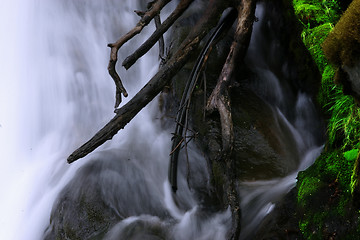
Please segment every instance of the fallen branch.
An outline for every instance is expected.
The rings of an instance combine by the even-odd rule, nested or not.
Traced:
[[[239,195],[236,185],[236,173],[234,170],[234,161],[232,157],[232,153],[234,140],[233,125],[231,111],[231,105],[229,91],[230,82],[234,71],[235,63],[244,58],[248,48],[251,36],[253,24],[255,20],[255,15],[256,1],[250,0],[242,0],[238,7],[238,20],[235,35],[226,60],[220,75],[216,86],[210,96],[206,107],[208,111],[213,111],[217,109],[220,115],[220,119],[222,136],[222,148],[221,160],[224,160],[227,173],[224,175],[225,181],[227,198],[231,209],[233,226],[230,239],[238,239],[240,234],[241,226],[241,215]]]
[[[157,15],[158,15],[161,10],[170,0],[158,0],[155,2],[153,2],[150,9],[144,13],[141,19],[133,29],[131,30],[117,41],[114,43],[107,44],[111,49],[110,58],[108,66],[108,71],[115,83],[116,87],[116,95],[115,108],[117,108],[121,102],[121,93],[126,97],[128,96],[127,92],[124,87],[120,78],[120,77],[116,71],[117,55],[120,48],[124,44],[131,39],[136,35],[140,33],[145,26],[148,25],[151,20]]]
[[[117,109],[115,117],[100,130],[88,141],[72,153],[67,160],[69,164],[85,156],[93,151],[105,142],[111,139],[120,129],[124,128],[127,123],[131,121],[141,109],[145,107],[166,85],[170,80],[182,67],[197,47],[203,37],[214,27],[217,22],[221,12],[225,9],[222,7],[227,5],[223,2],[219,3],[215,0],[210,0],[207,8],[202,17],[192,29],[175,54],[169,60],[129,102],[119,109]],[[117,52],[116,47],[114,47],[114,55]],[[120,43],[115,45],[120,46]]]
[[[164,50],[165,46],[164,39],[163,35],[159,38],[158,43],[159,41],[159,58],[161,61],[161,66],[163,65],[164,55]],[[161,22],[160,15],[158,15],[154,17],[155,25],[157,30],[161,25]]]
[[[161,26],[157,27],[156,31],[132,54],[125,59],[122,64],[126,69],[129,69],[136,61],[150,50],[153,46],[163,35],[172,25],[183,13],[189,6],[194,0],[181,0],[177,7],[163,23]]]
[[[228,90],[236,62],[240,59],[244,58],[250,41],[252,30],[252,26],[255,19],[255,8],[256,6],[255,1],[249,0],[243,0],[241,5],[238,8],[238,21],[234,39],[231,46],[225,63],[223,67],[216,86],[209,97],[206,108],[209,111],[213,111],[217,109],[220,115],[221,121],[222,131],[223,151],[228,151],[232,149],[233,141],[233,126],[231,116],[231,105]]]

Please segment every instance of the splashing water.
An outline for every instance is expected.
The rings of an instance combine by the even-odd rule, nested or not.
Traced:
[[[179,198],[186,207],[180,209],[173,199],[170,188],[166,180],[171,134],[160,126],[156,100],[138,114],[130,124],[109,142],[103,145],[97,152],[74,164],[68,165],[65,160],[72,151],[89,138],[113,116],[115,87],[107,72],[109,50],[106,46],[131,29],[138,20],[132,10],[145,8],[145,1],[126,0],[120,3],[114,0],[105,1],[87,0],[53,0],[49,1],[33,0],[22,1],[18,0],[0,4],[0,28],[5,35],[1,40],[0,71],[1,80],[0,99],[0,151],[1,155],[0,184],[2,191],[0,202],[0,239],[41,239],[49,222],[51,209],[58,194],[87,160],[115,148],[122,152],[121,157],[130,160],[129,166],[137,171],[144,185],[138,188],[144,192],[150,192],[162,204],[161,208],[177,223],[171,225],[171,235],[177,239],[225,239],[231,221],[230,210],[201,217],[199,203],[187,187],[186,176],[179,176]],[[294,185],[296,172],[284,178],[240,184],[243,209],[252,209],[243,211],[243,239],[253,231],[264,216],[272,210],[274,203]],[[296,103],[297,118],[291,124],[284,115],[283,102],[285,97],[282,93],[281,85],[275,75],[262,63],[255,67],[261,77],[277,87],[277,98],[273,96],[279,118],[283,119],[297,137],[297,143],[303,154],[300,169],[307,167],[319,153],[320,148],[315,146],[306,130],[309,119],[313,119],[307,108],[313,104],[305,94],[299,94]],[[157,70],[157,52],[154,48],[128,71],[118,69],[131,98]],[[128,225],[141,221],[151,224],[170,225],[165,221],[153,215],[133,215],[115,225],[105,237],[112,240]],[[189,152],[198,164],[195,168],[198,174],[207,178],[206,165],[201,155],[190,146]],[[119,51],[119,55],[126,56],[142,41],[137,38]],[[98,181],[115,182],[127,177],[108,174]],[[155,28],[151,25],[143,30],[146,37]],[[173,9],[175,5],[168,5],[163,13],[168,15],[167,8]],[[260,17],[264,8],[259,7],[257,13]],[[102,194],[112,194],[110,187]]]
[[[114,1],[55,1],[29,0],[27,1],[13,1],[1,7],[1,29],[6,35],[1,41],[1,76],[0,143],[2,159],[1,176],[0,180],[3,193],[1,197],[0,239],[40,239],[49,220],[49,214],[55,198],[64,185],[70,180],[76,171],[85,161],[69,166],[66,162],[66,157],[78,146],[91,136],[113,116],[114,85],[107,72],[108,50],[106,45],[132,27],[136,21],[131,10],[140,8],[137,1],[127,1],[123,4],[119,4]],[[150,65],[151,61],[146,58],[138,64],[142,71],[133,70],[126,73],[132,77],[127,83],[130,94],[134,94],[154,70]],[[114,145],[110,143],[102,148]],[[125,49],[121,54],[128,54]],[[143,119],[145,124],[150,119]]]

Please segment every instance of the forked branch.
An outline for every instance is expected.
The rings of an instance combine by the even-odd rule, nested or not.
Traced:
[[[255,15],[256,1],[252,0],[242,0],[238,7],[238,20],[235,35],[226,60],[220,75],[216,86],[208,99],[207,110],[212,111],[216,109],[220,113],[220,118],[222,137],[222,155],[221,157],[225,162],[227,174],[224,175],[226,192],[232,214],[232,219],[233,227],[231,233],[230,239],[238,239],[240,234],[241,224],[241,215],[239,195],[236,185],[236,175],[233,158],[231,157],[232,153],[234,140],[233,125],[231,113],[231,105],[229,91],[230,82],[235,68],[235,64],[244,58],[248,48],[252,31],[253,23],[255,19]]]
[[[177,51],[169,60],[129,102],[116,111],[115,117],[92,137],[91,139],[76,150],[67,158],[68,162],[71,163],[85,156],[93,151],[105,142],[111,139],[120,129],[124,128],[127,123],[131,121],[141,109],[145,107],[155,96],[157,96],[170,80],[182,67],[197,47],[202,39],[216,24],[221,13],[223,12],[226,0],[220,3],[216,0],[210,0],[206,9],[202,17],[192,29]],[[126,41],[122,39],[127,39],[130,37],[123,37],[117,42],[115,44],[111,45],[114,50],[112,52],[112,58],[117,59],[117,49]],[[165,3],[169,1],[159,1],[153,4]]]
[[[148,52],[159,39],[173,24],[184,12],[194,0],[181,0],[177,7],[176,8],[170,15],[156,30],[136,51],[125,59],[122,64],[126,69],[128,69],[141,57]]]
[[[235,63],[244,58],[250,41],[253,23],[255,19],[255,12],[256,2],[252,0],[242,0],[238,7],[238,20],[235,35],[225,63],[223,67],[216,86],[210,96],[206,107],[209,112],[217,109],[220,115],[222,129],[223,151],[227,151],[232,149],[233,139],[233,126],[231,116],[231,105],[228,90],[233,72],[235,67]]]
[[[115,83],[116,87],[116,97],[115,108],[117,108],[121,102],[121,92],[126,98],[128,95],[123,85],[120,77],[116,71],[116,65],[118,58],[117,59],[118,50],[128,41],[141,32],[144,27],[149,24],[150,21],[157,15],[158,15],[161,10],[167,3],[172,0],[156,0],[151,6],[149,10],[145,12],[141,19],[133,29],[123,36],[117,41],[114,43],[107,44],[111,49],[110,58],[108,66],[108,70]]]

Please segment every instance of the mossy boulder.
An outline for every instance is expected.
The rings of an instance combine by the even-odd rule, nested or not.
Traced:
[[[305,239],[328,239],[332,237],[336,239],[356,239],[360,231],[359,225],[360,223],[360,214],[352,200],[350,184],[352,172],[351,170],[355,160],[351,151],[344,154],[340,151],[324,152],[317,160],[314,165],[305,171],[300,173],[298,177],[298,183],[297,187],[298,193],[297,197],[298,203],[298,211],[299,227],[302,232]]]
[[[355,97],[356,100],[360,101],[360,28],[360,0],[354,0],[349,6],[336,25],[324,42],[322,47],[326,56],[332,64],[334,64],[338,69],[336,76],[336,81],[343,85],[344,94],[349,94]]]
[[[309,239],[313,240],[330,239],[358,239],[360,232],[360,212],[357,206],[357,202],[354,202],[351,192],[351,167],[356,159],[357,153],[353,152],[332,151],[322,153],[321,155],[312,166],[298,174],[298,179],[297,186],[278,204],[273,212],[267,217],[264,225],[261,229],[265,237],[256,239]]]
[[[360,51],[360,0],[353,0],[334,28],[330,33],[327,38],[323,44],[323,49],[325,54],[329,61],[338,66],[344,66],[342,65],[352,66],[359,57]]]

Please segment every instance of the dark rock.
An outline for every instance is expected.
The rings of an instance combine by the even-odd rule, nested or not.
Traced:
[[[123,219],[131,216],[145,214],[166,218],[168,215],[155,191],[151,191],[152,187],[148,181],[144,177],[142,169],[127,158],[115,152],[106,151],[98,153],[101,157],[96,160],[91,161],[83,167],[79,169],[76,175],[60,193],[57,200],[54,205],[51,215],[50,225],[45,235],[45,239],[102,239],[106,232],[113,226]]]
[[[279,239],[300,240],[304,239],[300,230],[299,227],[297,212],[297,189],[293,188],[279,203],[277,203],[275,208],[270,214],[266,216],[264,220],[260,226],[254,240],[272,240]]]
[[[153,217],[147,217],[150,219],[138,219],[128,223],[121,222],[114,226],[108,233],[105,237],[105,239],[110,240],[126,239],[127,240],[164,240],[171,239],[170,235],[166,232],[166,226],[157,219]]]
[[[310,55],[298,35],[301,30],[298,26],[290,4],[279,1],[263,2],[262,6],[267,12],[259,18],[263,18],[255,29],[252,38],[261,40],[254,40],[249,47],[249,53],[244,62],[236,63],[239,67],[234,74],[234,81],[239,83],[239,87],[234,86],[231,90],[231,105],[235,138],[234,155],[236,170],[239,180],[249,180],[270,179],[276,177],[282,177],[297,169],[300,155],[298,145],[288,121],[276,108],[281,108],[288,119],[294,120],[296,99],[299,91],[307,92],[310,96],[315,97],[319,85],[320,75]],[[200,83],[193,95],[190,113],[190,122],[193,130],[198,133],[197,144],[209,160],[211,166],[217,168],[216,160],[221,150],[221,129],[218,114],[205,115],[203,111],[204,107],[204,99],[208,98],[212,88],[216,85],[218,75],[225,60],[231,39],[231,34],[223,39],[214,49],[210,55],[206,70],[206,78],[207,90],[205,94]],[[167,106],[166,115],[175,116],[186,80],[190,74],[192,65],[188,63],[173,80],[166,92],[162,97]],[[279,79],[284,89],[284,98],[288,99],[287,106],[278,105],[272,98],[275,93],[271,86],[264,85],[264,77],[255,72],[257,67],[261,68],[263,64],[267,65],[266,70],[275,77]],[[185,22],[177,27],[172,35],[174,39],[174,46],[189,29]],[[224,172],[220,169],[211,169],[215,172]],[[277,44],[274,46],[268,44]]]

